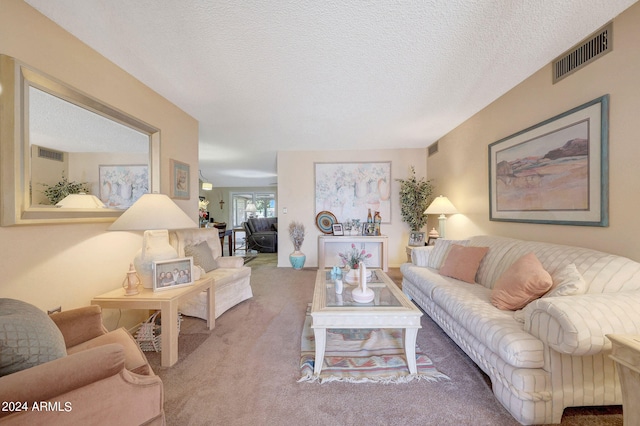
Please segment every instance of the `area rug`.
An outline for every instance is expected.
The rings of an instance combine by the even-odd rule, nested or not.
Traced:
[[[301,377],[297,382],[316,382],[323,383],[335,381],[358,383],[374,382],[379,383],[408,383],[415,380],[435,381],[449,378],[437,370],[426,355],[416,347],[417,374],[409,374],[402,343],[403,329],[328,329],[325,355],[320,375],[313,375],[315,360],[315,344],[313,331],[311,327],[311,317],[308,309],[303,328],[301,342]]]

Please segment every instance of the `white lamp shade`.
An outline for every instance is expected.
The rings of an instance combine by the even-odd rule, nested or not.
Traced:
[[[257,208],[255,204],[253,203],[248,203],[245,211],[247,212],[254,213],[257,211]]]
[[[441,195],[437,197],[429,206],[424,212],[424,214],[433,214],[444,215],[457,214],[458,212],[454,205],[449,201],[447,197]]]
[[[77,194],[70,194],[68,195],[56,204],[56,207],[66,208],[89,209],[101,208],[105,208],[105,204],[99,199],[94,195],[81,193]]]
[[[140,231],[153,230],[174,229],[197,228],[196,222],[192,219],[166,195],[154,193],[155,194],[144,194],[117,219],[108,229],[111,231]]]

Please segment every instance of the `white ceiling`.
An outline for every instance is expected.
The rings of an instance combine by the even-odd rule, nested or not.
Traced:
[[[200,167],[205,177],[216,186],[261,186],[276,183],[276,151],[281,150],[323,150],[426,147],[633,4],[637,0],[389,0],[373,1],[309,0],[286,1],[280,0],[24,0],[45,15],[197,119],[200,124]]]

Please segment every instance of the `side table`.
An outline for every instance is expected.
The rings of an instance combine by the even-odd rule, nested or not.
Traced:
[[[194,285],[173,289],[154,292],[152,289],[140,288],[140,292],[136,295],[126,296],[123,289],[119,288],[95,297],[91,300],[91,304],[100,306],[107,309],[133,309],[160,310],[163,325],[162,329],[161,350],[161,365],[168,368],[178,361],[178,305],[183,300],[196,295],[206,290],[208,295],[207,302],[207,325],[210,331],[215,327],[215,288],[213,279],[209,277],[196,281]]]
[[[612,352],[609,357],[615,361],[622,388],[623,406],[623,422],[625,426],[636,426],[640,425],[640,407],[637,400],[640,390],[640,335],[606,335],[612,342]]]

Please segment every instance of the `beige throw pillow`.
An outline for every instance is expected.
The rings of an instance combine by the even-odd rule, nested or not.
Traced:
[[[493,288],[491,298],[492,304],[502,310],[518,310],[525,306],[530,302],[540,297],[548,291],[552,285],[552,279],[549,273],[545,270],[540,262],[532,252],[523,256],[519,259],[504,272],[496,282]]]
[[[189,257],[193,257],[194,264],[201,267],[205,272],[209,272],[218,268],[218,264],[213,257],[211,250],[206,241],[200,243],[192,246],[185,246],[185,256]]]
[[[442,266],[438,272],[442,275],[458,279],[470,283],[475,283],[475,276],[481,262],[488,250],[488,247],[466,247],[456,244],[452,244]]]
[[[462,246],[467,246],[469,242],[468,240],[455,240],[437,239],[431,252],[428,259],[428,265],[430,268],[439,269],[441,268],[442,264],[448,253],[452,244],[456,244]]]
[[[571,263],[563,268],[552,276],[553,284],[550,290],[541,297],[553,297],[562,296],[577,295],[586,293],[588,286],[584,279],[577,269],[575,264]]]

